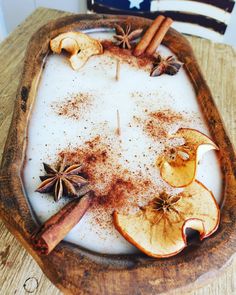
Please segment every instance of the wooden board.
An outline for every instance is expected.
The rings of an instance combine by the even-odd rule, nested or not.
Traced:
[[[167,41],[168,41],[168,40],[167,39]],[[60,251],[59,250],[59,252],[60,252]]]

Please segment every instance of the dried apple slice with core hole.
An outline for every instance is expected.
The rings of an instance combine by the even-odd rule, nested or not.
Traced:
[[[218,148],[212,140],[208,137],[202,133],[196,130],[192,129],[184,128],[180,128],[175,134],[170,136],[170,138],[183,138],[185,143],[178,146],[168,147],[165,149],[164,154],[157,159],[156,164],[160,169],[160,173],[163,180],[173,187],[184,187],[190,184],[194,181],[196,174],[196,169],[199,161],[204,153],[213,149],[219,150]]]
[[[79,46],[76,40],[71,38],[66,38],[62,39],[62,40],[60,44],[60,53],[62,48],[71,54],[72,56],[77,54],[79,50],[80,47]]]
[[[51,49],[54,53],[60,54],[63,49],[70,53],[70,58],[69,58],[72,68],[76,70],[80,69],[87,61],[91,56],[103,53],[103,48],[100,42],[94,39],[83,33],[79,32],[70,32],[64,33],[59,35],[55,38],[50,41],[50,45]]]
[[[202,183],[195,181],[176,196],[171,196],[164,192],[155,197],[149,204],[142,208],[135,214],[125,215],[115,211],[113,217],[115,227],[127,241],[131,243],[143,252],[150,256],[162,258],[172,256],[177,254],[187,246],[186,235],[186,228],[190,228],[199,231],[201,240],[211,235],[218,228],[220,216],[219,207],[215,200],[213,195]]]

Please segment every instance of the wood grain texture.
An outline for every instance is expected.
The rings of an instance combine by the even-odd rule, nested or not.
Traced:
[[[235,121],[234,121],[236,109],[236,96],[235,98],[236,88],[235,81],[233,78],[236,74],[235,53],[230,47],[223,45],[217,45],[205,40],[194,38],[190,38],[191,42],[207,80],[219,109],[225,121],[228,130],[234,143],[236,138]],[[0,146],[1,152],[9,126],[13,107],[13,102],[12,97],[14,97],[16,92],[22,67],[22,61],[26,45],[31,35],[35,31],[44,23],[54,18],[65,15],[60,12],[43,9],[41,9],[36,12],[6,40],[1,47],[1,53],[0,58],[2,71],[0,78],[0,126],[1,130],[0,139]],[[25,251],[21,249],[19,245],[15,246],[16,242],[12,243],[13,238],[5,237],[7,238],[1,239],[1,243],[5,243],[1,247],[1,251],[6,253],[8,258],[6,263],[3,258],[3,267],[4,275],[0,275],[3,280],[2,289],[3,294],[25,294],[20,284],[23,280],[28,278],[31,274],[29,263],[33,272],[35,267],[40,283],[38,288],[35,294],[45,294],[45,290],[47,290],[46,294],[56,294],[54,289],[52,289],[52,293],[47,288],[55,288],[49,282],[48,284],[36,266],[31,267],[35,264]],[[201,290],[191,293],[192,294],[232,294],[235,287],[233,284],[233,266],[223,273],[220,280],[212,283],[211,288],[207,287]],[[11,260],[9,259],[12,252],[19,257],[19,263],[15,265],[15,260],[11,266],[13,277],[17,275],[19,282],[14,279],[4,279],[9,275],[8,271]],[[21,274],[18,270],[21,263],[22,258],[26,271]],[[3,237],[10,236],[1,226]],[[153,286],[160,284],[157,280],[152,282]],[[42,289],[41,280],[43,285],[45,289]],[[215,293],[206,293],[211,292],[215,289]]]

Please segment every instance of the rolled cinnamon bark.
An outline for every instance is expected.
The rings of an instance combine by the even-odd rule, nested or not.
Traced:
[[[150,43],[154,36],[157,31],[164,20],[166,18],[160,14],[153,22],[149,28],[147,30],[143,36],[140,41],[136,46],[133,52],[133,55],[137,57],[144,53],[146,49]]]
[[[66,205],[57,213],[44,223],[38,232],[32,235],[31,240],[34,248],[39,254],[44,255],[48,255],[57,245],[81,219],[91,204],[92,198],[92,193],[89,192],[85,195],[79,199],[76,199],[70,202]]]
[[[174,21],[170,18],[166,18],[162,23],[159,29],[156,33],[152,40],[148,46],[146,50],[146,54],[149,55],[153,55],[158,47],[161,43],[166,33],[173,22]]]

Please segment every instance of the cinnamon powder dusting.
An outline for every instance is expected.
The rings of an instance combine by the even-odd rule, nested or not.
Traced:
[[[92,105],[93,98],[92,94],[84,92],[82,93],[73,94],[70,96],[71,97],[66,99],[62,102],[56,102],[50,106],[54,109],[54,110],[59,116],[63,116],[77,120],[81,119],[81,118],[86,111],[87,113],[89,109]]]
[[[185,120],[182,114],[169,109],[170,110],[166,110],[154,112],[149,113],[148,118],[145,122],[144,125],[144,130],[150,137],[157,138],[162,138],[167,137],[170,125],[170,124],[174,124]]]
[[[83,164],[83,168],[82,172],[83,176],[87,178],[95,194],[94,200],[90,211],[96,212],[94,221],[103,227],[107,227],[108,223],[112,223],[111,215],[114,210],[122,210],[126,211],[133,207],[137,207],[137,197],[146,193],[153,186],[152,182],[136,172],[133,172],[125,168],[119,161],[120,156],[119,149],[115,147],[112,143],[104,142],[99,135],[91,140],[86,142],[83,146],[73,150],[65,150],[59,153],[59,156],[66,157],[68,163],[77,163],[79,162]]]
[[[123,62],[127,63],[132,66],[135,67],[149,71],[150,71],[151,68],[156,57],[148,56],[144,54],[139,57],[137,57],[133,56],[132,51],[133,50],[123,49],[115,45],[112,41],[108,40],[105,40],[101,42],[103,46],[104,52],[106,54],[113,56],[120,59]]]
[[[186,115],[182,113],[178,113],[170,109],[165,109],[167,110],[163,110],[154,112],[147,113],[147,109],[145,111],[147,114],[147,118],[145,119],[144,120],[135,116],[133,118],[138,127],[142,127],[144,132],[150,137],[154,139],[163,139],[167,137],[170,130],[171,126],[178,125],[185,123],[189,120]]]
[[[170,110],[165,110],[161,111],[153,112],[150,113],[149,116],[159,121],[159,122],[168,123],[173,123],[177,121],[183,120],[183,115],[174,111],[169,109]]]

